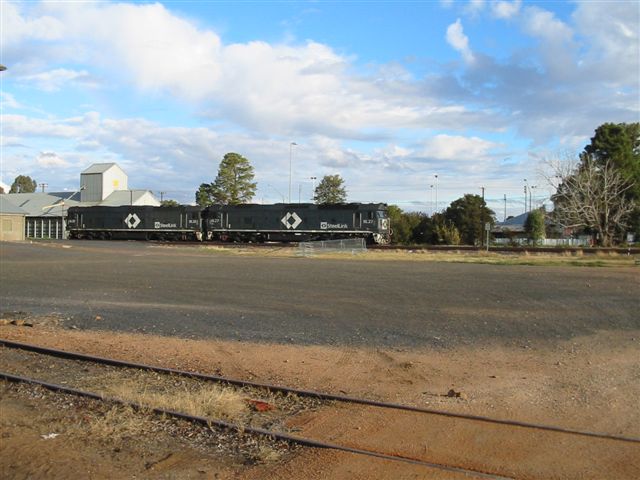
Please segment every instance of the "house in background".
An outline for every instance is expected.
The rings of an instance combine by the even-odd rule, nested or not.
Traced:
[[[508,218],[502,222],[496,223],[491,231],[493,238],[493,243],[499,245],[526,245],[530,243],[526,232],[525,225],[530,212],[527,212],[520,215]],[[547,213],[545,223],[545,228],[548,238],[543,239],[539,244],[545,246],[589,246],[593,243],[590,235],[574,235],[570,229],[564,229],[552,221]]]
[[[66,223],[67,209],[72,206],[123,206],[127,205],[150,206],[161,206],[158,200],[150,190],[128,189],[128,178],[125,172],[115,163],[101,163],[92,165],[81,173],[79,189],[74,192],[57,192],[6,194],[1,196],[22,210],[25,216],[24,227],[24,237],[29,238],[48,238],[59,239],[66,238]]]
[[[525,224],[529,214],[528,212],[527,212],[520,215],[512,217],[508,217],[505,221],[496,223],[491,231],[495,243],[500,244],[516,244],[527,243],[528,239],[525,230]]]

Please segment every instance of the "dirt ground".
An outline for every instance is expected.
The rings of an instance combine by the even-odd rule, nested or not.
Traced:
[[[450,349],[307,346],[208,340],[191,340],[172,337],[67,329],[46,318],[37,318],[31,326],[0,325],[0,338],[187,370],[426,407],[640,438],[640,413],[637,402],[640,397],[640,330],[601,331],[592,335],[538,344],[463,346]],[[42,437],[71,422],[74,416],[39,397],[5,387],[0,401],[2,428],[0,471],[4,478],[68,478],[78,473],[87,478],[275,478],[279,479],[370,478],[468,478],[458,474],[441,472],[423,467],[326,450],[304,449],[273,461],[266,459],[253,462],[180,444],[180,435],[163,434],[143,436],[144,441],[121,445],[95,440],[79,430],[49,440]],[[441,417],[412,415],[353,406],[340,406],[295,417],[290,423],[303,435],[356,447],[408,452],[416,458],[520,478],[640,478],[640,444],[618,442],[492,426],[468,421],[449,422]],[[450,388],[460,393],[459,397],[446,396]]]

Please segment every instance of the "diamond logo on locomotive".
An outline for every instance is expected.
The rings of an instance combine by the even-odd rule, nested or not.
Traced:
[[[135,213],[133,214],[130,213],[125,219],[124,222],[128,227],[130,229],[134,229],[139,225],[141,221],[139,217]]]
[[[302,219],[294,212],[295,213],[287,213],[281,220],[281,222],[285,225],[287,229],[295,229],[302,223]]]

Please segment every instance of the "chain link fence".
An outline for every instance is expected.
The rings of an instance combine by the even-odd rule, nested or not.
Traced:
[[[366,252],[366,241],[362,238],[352,238],[348,239],[330,240],[304,242],[300,242],[298,245],[298,256],[310,257],[316,255],[335,253],[348,253],[354,255]]]

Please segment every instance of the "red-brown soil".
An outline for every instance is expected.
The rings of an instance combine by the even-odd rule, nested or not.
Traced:
[[[283,345],[174,338],[95,331],[75,331],[47,325],[43,318],[32,327],[0,326],[0,337],[29,343],[181,369],[221,374],[232,377],[440,409],[622,435],[640,437],[640,412],[636,406],[640,393],[640,331],[604,332],[567,341],[517,347],[483,345],[445,349],[389,349]],[[43,399],[25,398],[5,391],[2,398],[2,429],[0,470],[5,478],[69,478],[80,472],[87,478],[293,478],[466,478],[459,474],[448,473],[417,466],[332,451],[305,449],[280,461],[248,466],[176,445],[174,439],[151,435],[128,453],[114,452],[113,445],[93,441],[79,434],[64,440],[40,438],[68,419],[60,410],[48,409]],[[402,452],[424,460],[510,475],[520,478],[640,478],[640,445],[496,426],[468,421],[454,421],[441,417],[338,405],[291,419],[291,425],[300,428],[299,434],[356,447]],[[459,398],[445,396],[451,388],[462,393]]]

